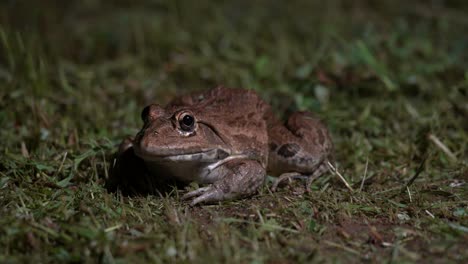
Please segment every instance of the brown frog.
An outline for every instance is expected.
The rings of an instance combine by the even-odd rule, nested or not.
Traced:
[[[173,180],[184,183],[197,182],[205,186],[184,195],[182,199],[192,199],[191,205],[213,202],[244,197],[254,194],[263,183],[267,174],[279,177],[273,186],[274,190],[280,181],[289,178],[307,178],[307,191],[312,181],[328,170],[327,162],[332,159],[333,144],[326,126],[315,116],[308,112],[297,112],[291,115],[285,124],[278,121],[272,113],[270,107],[254,91],[219,87],[208,91],[179,98],[164,107],[154,104],[148,106],[142,111],[143,128],[135,137],[124,140],[119,149],[119,157],[114,165],[114,172],[128,178],[119,171],[122,167],[119,163],[125,162],[123,155],[140,162],[136,170],[141,170],[144,165],[148,185],[152,183],[151,178],[157,178],[163,180]]]

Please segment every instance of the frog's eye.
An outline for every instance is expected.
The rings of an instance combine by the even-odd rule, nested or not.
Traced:
[[[187,113],[184,113],[179,116],[179,122],[180,128],[184,131],[188,132],[193,131],[195,123],[195,119],[191,114]]]

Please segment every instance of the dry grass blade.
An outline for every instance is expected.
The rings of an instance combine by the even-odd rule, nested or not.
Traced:
[[[366,164],[364,173],[363,178],[361,182],[360,189],[359,187],[359,192],[362,192],[362,188],[363,189],[366,178],[367,177],[368,165],[369,160],[367,156],[366,160]]]
[[[430,140],[439,148],[451,159],[455,161],[457,161],[457,158],[453,152],[437,137],[433,134],[429,134],[428,137],[429,141]]]
[[[324,243],[332,247],[338,248],[348,252],[359,256],[360,254],[359,252],[349,247],[330,241],[326,240],[328,241],[324,241]]]
[[[327,164],[332,172],[333,173],[339,177],[340,179],[351,192],[354,192],[354,190],[346,180],[328,160],[327,163]]]

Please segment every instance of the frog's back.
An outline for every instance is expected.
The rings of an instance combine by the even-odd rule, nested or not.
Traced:
[[[250,115],[249,118],[254,118],[254,115],[263,118],[270,110],[269,105],[262,100],[255,91],[237,88],[226,88],[221,86],[216,88],[202,92],[192,94],[180,97],[171,102],[170,105],[175,106],[186,106],[203,109],[207,112],[214,114],[218,113],[223,115],[240,116]]]

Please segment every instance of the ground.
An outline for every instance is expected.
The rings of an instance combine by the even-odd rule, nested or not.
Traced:
[[[231,1],[106,1],[102,0],[72,1],[1,1],[0,9],[0,262],[192,262],[275,263],[314,262],[467,262],[468,224],[468,34],[467,1]],[[297,109],[313,111],[323,118],[330,128],[336,148],[337,170],[352,187],[351,192],[335,173],[328,173],[314,183],[310,192],[306,193],[302,182],[295,182],[271,193],[271,177],[257,195],[247,199],[212,205],[191,207],[179,199],[185,190],[176,190],[161,197],[156,195],[127,196],[109,192],[103,187],[118,144],[125,136],[135,134],[141,126],[140,111],[151,102],[166,103],[174,96],[192,91],[211,88],[218,85],[255,89],[281,116]]]

